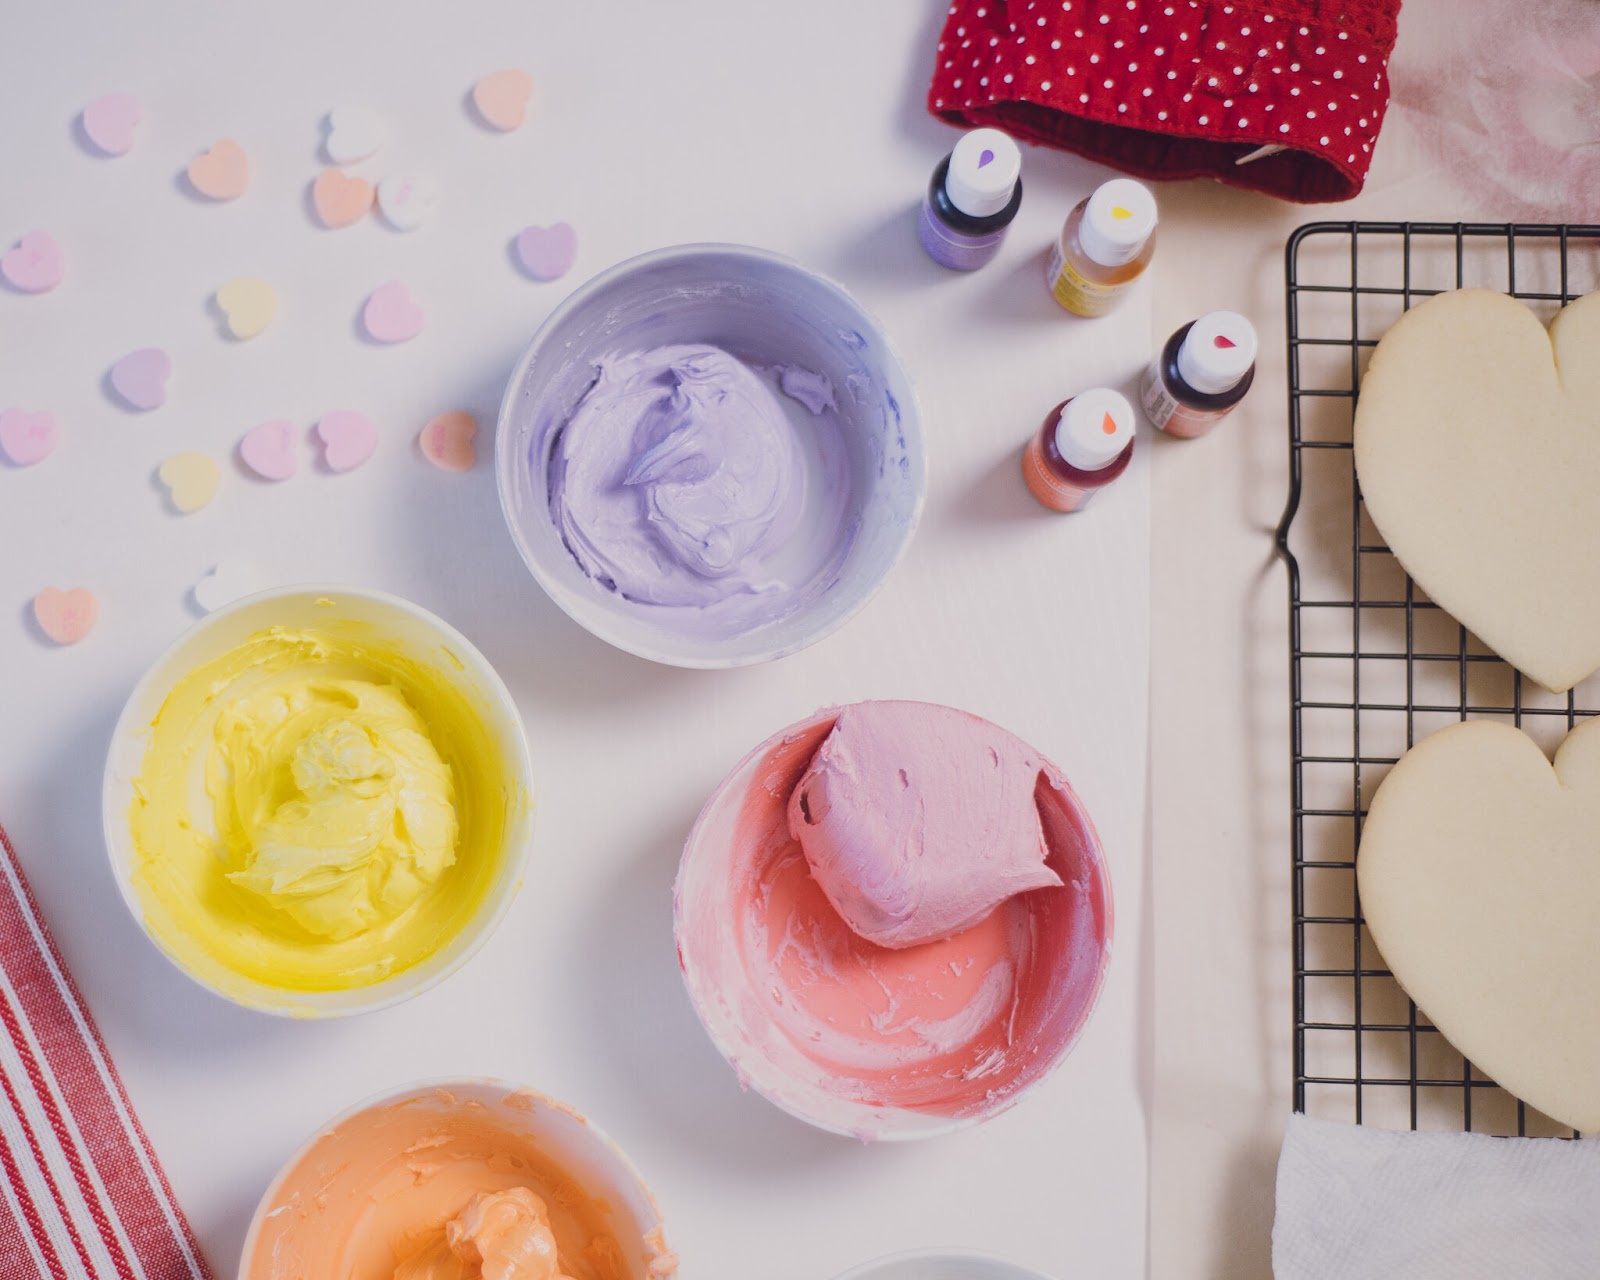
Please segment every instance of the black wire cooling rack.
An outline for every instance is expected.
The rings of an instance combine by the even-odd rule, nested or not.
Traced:
[[[1290,465],[1290,491],[1276,541],[1288,568],[1292,766],[1293,1056],[1295,1110],[1384,1127],[1566,1136],[1574,1133],[1500,1090],[1447,1042],[1394,982],[1363,923],[1356,887],[1355,854],[1367,805],[1388,768],[1419,738],[1450,721],[1491,717],[1518,725],[1550,751],[1580,718],[1600,713],[1600,679],[1592,678],[1565,695],[1551,695],[1517,673],[1425,596],[1395,560],[1364,510],[1354,473],[1351,425],[1362,372],[1375,342],[1401,312],[1423,297],[1462,286],[1490,287],[1524,300],[1546,321],[1565,303],[1600,286],[1600,226],[1323,222],[1303,226],[1291,236],[1286,251]]]

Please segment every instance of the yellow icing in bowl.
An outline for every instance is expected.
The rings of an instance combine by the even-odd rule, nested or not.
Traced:
[[[153,716],[127,814],[131,844],[129,881],[151,934],[185,969],[222,992],[247,1004],[261,1004],[260,987],[295,994],[351,991],[383,982],[435,957],[488,911],[516,849],[528,805],[515,761],[490,725],[489,708],[448,648],[424,662],[367,622],[326,616],[307,626],[262,628],[178,678]]]

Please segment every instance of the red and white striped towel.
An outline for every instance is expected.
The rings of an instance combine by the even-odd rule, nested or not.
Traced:
[[[210,1272],[130,1104],[94,1024],[40,914],[4,830],[0,828],[0,1280],[210,1280]]]

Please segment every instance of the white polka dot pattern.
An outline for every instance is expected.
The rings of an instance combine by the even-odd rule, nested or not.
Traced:
[[[1299,200],[1345,200],[1360,190],[1388,100],[1387,67],[1400,0],[1349,0],[1341,5],[1295,5],[1299,22],[1284,16],[1280,0],[957,0],[950,5],[929,96],[930,110],[954,124],[998,126],[1024,139],[1072,149],[1144,177],[1210,176]],[[1264,146],[1272,153],[1241,166],[1236,161]]]

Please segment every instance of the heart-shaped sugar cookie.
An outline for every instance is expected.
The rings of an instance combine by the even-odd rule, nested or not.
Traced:
[[[1600,293],[1584,297],[1560,312],[1548,333],[1524,304],[1489,290],[1463,290],[1436,296],[1407,311],[1380,341],[1362,382],[1354,422],[1355,464],[1365,506],[1387,544],[1426,593],[1508,662],[1552,691],[1566,690],[1600,667],[1600,442]]]
[[[226,283],[216,291],[216,301],[225,318],[229,331],[237,339],[244,340],[257,336],[268,326],[275,315],[277,306],[277,294],[269,282],[255,278],[237,278]]]
[[[220,469],[215,460],[205,454],[187,452],[171,456],[160,465],[159,479],[168,487],[171,504],[181,514],[192,514],[207,505],[216,494],[220,481]]]
[[[1364,825],[1357,863],[1361,906],[1373,938],[1396,979],[1452,1044],[1504,1088],[1559,1121],[1587,1131],[1600,1126],[1600,949],[1594,945],[1594,920],[1600,912],[1600,719],[1591,719],[1567,736],[1551,765],[1531,738],[1501,721],[1469,721],[1437,731],[1409,751],[1382,781]]]

